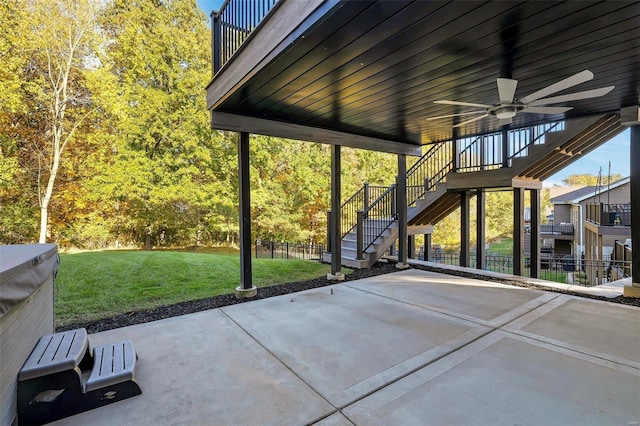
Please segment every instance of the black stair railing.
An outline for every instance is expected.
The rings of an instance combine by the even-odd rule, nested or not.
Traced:
[[[434,146],[428,151],[415,163],[411,166],[407,172],[407,201],[409,206],[413,205],[415,201],[424,197],[427,192],[432,191],[437,183],[442,182],[447,174],[453,170],[453,141],[445,141]]]
[[[378,238],[380,238],[391,226],[397,220],[396,191],[396,185],[394,184],[388,188],[369,206],[365,209],[357,212],[356,241],[357,259],[364,259],[364,252],[372,246]]]
[[[389,187],[370,185],[369,183],[365,183],[362,187],[357,190],[352,196],[341,205],[340,215],[341,227],[341,237],[343,238],[351,232],[356,227],[357,221],[357,212],[365,210],[383,194]]]
[[[407,170],[407,198],[408,206],[412,206],[429,192],[434,190],[437,184],[446,181],[446,176],[451,172],[465,172],[497,169],[506,166],[505,155],[510,159],[527,155],[530,146],[543,144],[548,133],[564,130],[564,121],[507,131],[507,144],[503,143],[503,131],[469,138],[446,141],[436,144]],[[372,246],[397,219],[397,210],[395,205],[396,185],[388,187],[373,187],[366,184],[341,206],[341,226],[343,238],[355,229],[356,235],[357,256],[361,259],[368,248]],[[459,152],[454,155],[454,149]]]
[[[534,126],[527,128],[510,130],[508,133],[509,149],[509,159],[520,157],[528,156],[528,150],[531,146],[544,144],[547,135],[550,133],[564,130],[565,126],[564,121],[558,121],[560,122],[550,123]]]

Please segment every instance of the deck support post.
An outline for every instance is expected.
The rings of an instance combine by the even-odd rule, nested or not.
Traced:
[[[513,267],[513,274],[522,276],[524,271],[524,192],[524,188],[514,188],[513,191]]]
[[[460,266],[465,267],[469,267],[470,261],[470,206],[469,199],[470,201],[469,191],[462,191],[460,194],[461,222],[460,227]]]
[[[431,248],[432,244],[431,243],[432,241],[431,234],[424,234],[424,249],[423,260],[426,261],[431,261]]]
[[[407,239],[407,244],[408,258],[413,259],[415,259],[415,235],[409,235]]]
[[[398,164],[398,170],[396,190],[396,206],[398,214],[398,262],[395,266],[399,269],[405,269],[409,267],[407,262],[408,248],[408,244],[407,237],[408,233],[407,226],[407,205],[406,178],[407,174],[406,161],[406,154],[397,154]]]
[[[239,190],[240,246],[240,286],[236,288],[236,297],[241,298],[247,298],[254,297],[257,293],[257,288],[252,284],[251,245],[251,226],[250,203],[250,180],[249,147],[250,135],[246,132],[240,132],[238,140],[238,161],[239,183]]]
[[[486,235],[485,224],[485,207],[486,195],[484,189],[478,189],[476,196],[476,265],[476,269],[485,270],[486,255],[485,246]]]
[[[632,242],[631,265],[632,285],[624,287],[623,296],[630,297],[640,298],[640,208],[633,208],[640,205],[640,106],[635,106],[622,109],[621,116],[623,123],[630,126],[630,203],[632,207],[631,212],[631,238]]]
[[[539,278],[540,268],[540,189],[529,189],[530,197],[530,209],[531,215],[530,224],[531,222],[530,231],[530,278]]]
[[[330,234],[329,236],[331,248],[331,273],[327,275],[327,279],[334,281],[340,281],[344,280],[344,275],[341,271],[341,225],[340,221],[341,203],[341,145],[331,145],[331,197]]]

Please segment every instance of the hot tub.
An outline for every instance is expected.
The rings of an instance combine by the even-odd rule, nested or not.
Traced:
[[[27,245],[0,246],[0,361],[0,425],[12,425],[16,415],[17,383],[18,372],[30,354],[40,337],[54,332],[54,279],[58,264],[57,247],[52,244],[31,244]]]

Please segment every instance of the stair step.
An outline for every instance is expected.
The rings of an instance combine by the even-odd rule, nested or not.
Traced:
[[[25,380],[73,369],[78,366],[88,350],[88,342],[86,330],[82,328],[43,336],[39,341],[19,373],[18,380]]]
[[[128,339],[123,341],[97,347],[93,349],[94,366],[85,386],[87,392],[121,383],[121,382],[133,380],[136,360],[136,354],[132,344]]]

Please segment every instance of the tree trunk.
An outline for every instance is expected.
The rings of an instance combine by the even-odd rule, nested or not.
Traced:
[[[55,148],[54,159],[44,196],[41,199],[40,205],[41,209],[40,228],[40,232],[39,243],[42,244],[46,243],[48,223],[48,207],[53,191],[55,181],[59,167],[60,155],[60,150]],[[57,136],[57,128],[54,134],[57,141],[54,143],[54,147],[59,147],[59,136]]]

